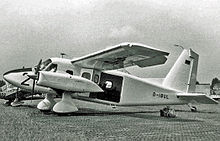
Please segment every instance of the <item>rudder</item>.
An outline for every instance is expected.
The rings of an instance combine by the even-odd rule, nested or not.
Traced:
[[[163,85],[167,87],[168,87],[182,91],[187,92],[195,92],[196,85],[196,81],[198,64],[199,55],[196,53],[191,49],[187,50],[185,48],[171,69],[165,78],[163,82]]]

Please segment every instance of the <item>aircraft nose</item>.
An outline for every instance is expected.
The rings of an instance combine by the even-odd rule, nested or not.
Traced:
[[[8,72],[4,74],[3,75],[3,79],[10,83],[11,83],[12,80],[13,82],[13,73],[12,72]]]
[[[3,76],[4,80],[5,80],[10,83],[14,85],[15,86],[21,85],[20,84],[24,78],[24,73],[30,71],[32,71],[32,68],[24,68],[22,69],[18,69],[9,71],[3,74]]]

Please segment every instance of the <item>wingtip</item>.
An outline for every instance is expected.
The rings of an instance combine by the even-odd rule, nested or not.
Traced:
[[[134,42],[123,42],[118,45],[123,46],[127,46],[132,47],[139,46],[147,48],[154,50],[161,51],[159,52],[163,53],[163,55],[168,56],[170,53],[167,52],[153,47],[140,43]]]

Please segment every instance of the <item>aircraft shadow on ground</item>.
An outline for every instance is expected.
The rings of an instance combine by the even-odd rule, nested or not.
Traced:
[[[50,115],[67,116],[103,116],[118,115],[130,117],[145,119],[150,120],[157,120],[171,122],[201,122],[200,120],[190,119],[184,119],[180,117],[176,116],[178,117],[174,118],[160,117],[159,112],[159,111],[122,111],[102,111],[93,109],[85,108],[80,108],[78,109],[80,110],[75,113],[61,114],[57,114],[51,111],[41,111],[46,115]],[[215,114],[218,112],[209,111],[211,112],[205,111],[198,111],[194,113],[202,113]],[[18,107],[32,108],[36,108],[36,105],[22,105]],[[180,112],[192,113],[191,111],[185,110],[175,110],[177,113]],[[154,114],[157,113],[157,115]],[[4,103],[3,105],[5,106]],[[153,114],[155,115],[152,115]]]
[[[60,116],[104,116],[119,115],[129,117],[139,118],[148,120],[152,120],[172,122],[201,122],[200,120],[190,119],[184,119],[180,117],[173,118],[161,117],[160,118],[159,111],[131,111],[100,111],[92,109],[84,108],[80,108],[78,112],[74,113],[64,114],[55,114],[54,112],[48,111],[47,111],[43,113],[47,115],[54,114]],[[156,115],[152,115],[150,114],[155,114],[153,113],[159,113]]]
[[[19,106],[14,106],[14,108],[19,107],[23,107],[32,108],[36,108],[36,106],[34,105],[17,105]],[[1,104],[5,107],[12,107],[10,105],[6,104]]]
[[[101,111],[93,109],[85,108],[80,108],[79,111],[75,112],[76,113],[61,114],[57,114],[59,116],[99,116],[114,115],[125,115],[129,114],[142,113],[156,113],[159,111],[136,111],[138,112],[134,111],[136,112],[126,111]],[[55,114],[57,113],[55,113],[51,111],[41,111],[45,114]]]
[[[36,108],[36,106],[34,105],[22,105],[18,107],[23,107],[32,108]]]
[[[192,113],[200,113],[214,114],[218,114],[218,112],[212,111],[197,111]],[[191,113],[193,112],[189,110],[174,110],[177,112],[186,112]]]
[[[173,122],[201,122],[201,121],[193,119],[186,119],[179,117],[178,116],[174,118],[162,117],[159,115],[159,112],[158,113],[158,115],[155,115],[141,114],[136,113],[138,114],[131,114],[127,116],[131,117],[140,118],[150,120],[162,121]]]

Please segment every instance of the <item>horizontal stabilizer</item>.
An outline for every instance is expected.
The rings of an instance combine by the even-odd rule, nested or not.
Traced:
[[[180,93],[176,95],[178,96],[177,97],[181,99],[182,100],[188,101],[190,103],[194,103],[209,104],[218,104],[218,102],[210,97],[203,93]]]

